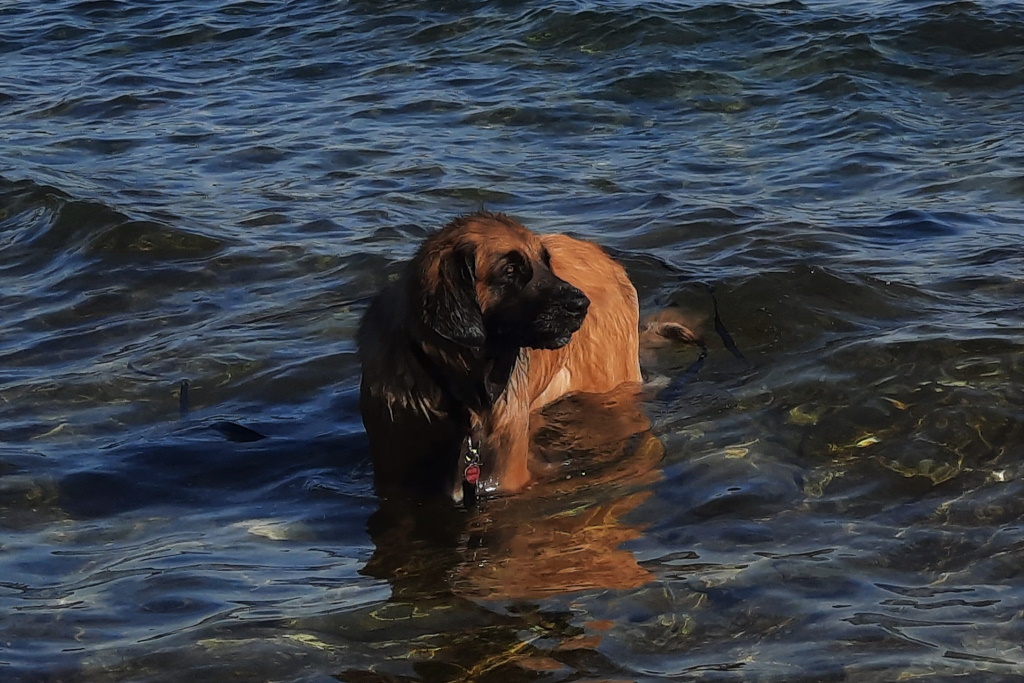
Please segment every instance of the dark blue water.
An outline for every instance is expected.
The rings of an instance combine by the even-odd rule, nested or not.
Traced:
[[[1024,10],[1015,2],[413,2],[70,0],[35,3],[0,3],[0,679],[38,681],[759,681],[1018,680],[1024,672]],[[366,301],[429,230],[479,207],[508,212],[540,232],[563,231],[602,243],[630,270],[646,313],[675,304],[703,328],[710,344],[706,364],[674,394],[648,406],[665,457],[643,443],[603,470],[465,512],[378,505],[355,402],[354,331]],[[697,357],[691,348],[666,349],[651,360],[651,373],[679,378]],[[713,333],[711,290],[745,364]],[[191,413],[179,414],[179,381],[189,380]]]

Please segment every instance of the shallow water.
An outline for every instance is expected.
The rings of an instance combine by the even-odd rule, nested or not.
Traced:
[[[0,6],[0,672],[7,681],[281,681],[746,680],[1017,680],[1024,672],[1024,342],[1024,10],[1014,2],[535,3],[73,0]],[[674,304],[702,323],[710,354],[698,373],[649,408],[664,454],[650,441],[629,442],[621,461],[474,512],[378,505],[356,406],[353,332],[366,301],[430,229],[480,206],[513,214],[538,231],[564,231],[602,243],[630,270],[647,313]],[[697,357],[692,347],[662,350],[651,371],[678,379]],[[713,293],[723,322],[748,363],[734,357],[713,330]],[[177,392],[187,378],[192,412],[182,417]],[[268,436],[251,442],[229,422]]]

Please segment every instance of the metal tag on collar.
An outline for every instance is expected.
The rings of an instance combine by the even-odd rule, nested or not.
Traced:
[[[462,486],[463,490],[463,501],[466,507],[471,507],[476,504],[481,472],[481,458],[479,449],[475,444],[471,436],[468,435],[464,455],[466,465],[464,470]]]
[[[465,455],[466,466],[464,472],[464,481],[469,484],[477,485],[480,478],[480,466],[481,462],[480,453],[471,436],[467,438],[467,445]]]

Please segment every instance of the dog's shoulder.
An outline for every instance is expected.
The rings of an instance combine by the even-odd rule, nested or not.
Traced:
[[[602,247],[594,242],[578,239],[562,233],[551,233],[539,236],[542,244],[547,248],[553,259],[557,258],[568,261],[581,261],[585,262],[590,259],[610,260],[610,258]]]

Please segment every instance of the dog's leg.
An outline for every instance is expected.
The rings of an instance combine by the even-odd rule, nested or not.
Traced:
[[[506,401],[493,415],[486,452],[490,455],[492,465],[488,474],[488,487],[495,486],[500,492],[516,492],[525,487],[530,481],[531,477],[529,469],[530,453],[529,425],[530,417],[528,408],[523,401]]]

